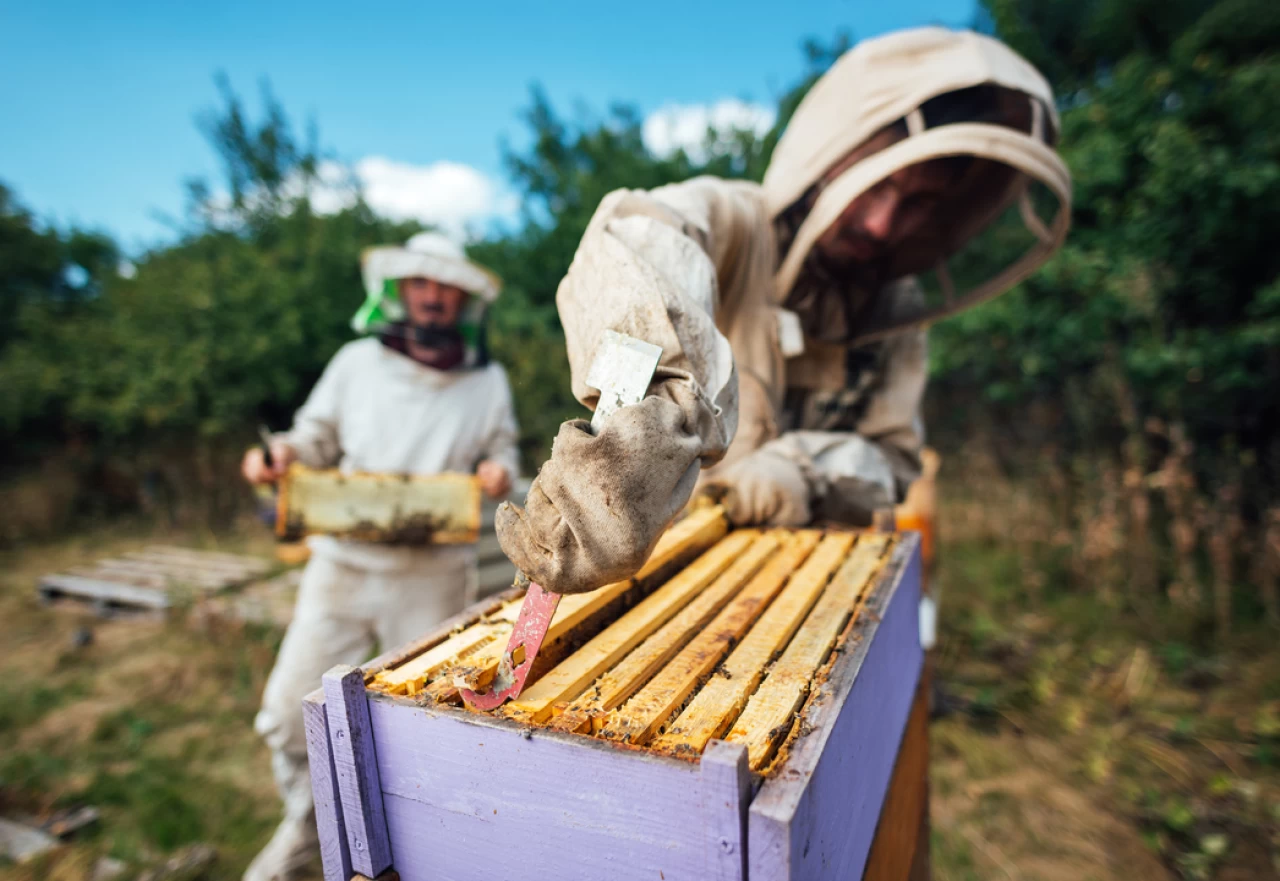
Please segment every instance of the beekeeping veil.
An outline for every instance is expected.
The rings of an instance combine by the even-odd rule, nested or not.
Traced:
[[[812,335],[849,344],[869,341],[946,317],[997,295],[1033,273],[1062,243],[1070,223],[1070,174],[1051,146],[1059,123],[1048,83],[1028,62],[999,41],[971,32],[931,27],[900,32],[861,43],[843,55],[806,95],[780,139],[763,182],[770,213],[774,219],[812,201],[781,256],[775,278],[775,297],[798,313]],[[796,305],[797,285],[814,245],[855,199],[902,168],[945,157],[971,157],[1006,167],[992,193],[991,175],[963,178],[949,191],[929,227],[892,251],[884,270],[885,280],[936,269],[940,303],[892,302],[882,298],[869,303],[853,322],[848,314],[848,293],[835,287],[818,295],[806,290],[807,303]],[[1017,202],[1031,245],[1011,264],[962,293],[956,291],[944,262]],[[1018,102],[1029,131],[1002,122],[960,120],[931,125],[926,106],[932,99],[980,86],[997,87],[1004,99]],[[819,186],[824,175],[872,136],[897,123],[905,127],[906,137],[854,163],[837,177]],[[1040,217],[1031,193],[1031,184],[1041,184],[1056,202],[1056,211],[1047,223]]]
[[[406,312],[399,296],[397,281],[405,278],[422,277],[459,288],[469,294],[458,318],[457,329],[464,347],[462,366],[471,367],[485,363],[487,359],[484,325],[485,309],[498,298],[502,281],[486,268],[468,259],[461,246],[446,236],[432,231],[414,235],[402,246],[380,246],[367,249],[362,253],[362,276],[367,298],[350,322],[355,332],[397,336],[402,333]]]

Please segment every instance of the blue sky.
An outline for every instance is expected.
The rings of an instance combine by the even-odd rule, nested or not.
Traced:
[[[0,177],[41,219],[104,229],[132,251],[173,235],[156,215],[181,212],[184,177],[217,174],[216,159],[194,125],[196,114],[216,104],[215,71],[223,70],[256,111],[258,81],[265,76],[294,120],[316,119],[323,146],[347,163],[358,163],[361,178],[403,204],[420,187],[478,187],[485,192],[464,198],[472,215],[510,210],[501,164],[500,139],[520,144],[530,84],[541,83],[559,109],[569,113],[578,101],[599,111],[617,99],[635,104],[646,114],[675,106],[686,112],[730,99],[768,106],[803,70],[800,41],[811,36],[828,39],[843,28],[863,37],[918,24],[968,25],[975,14],[972,0],[725,2],[393,3],[340,4],[327,2],[114,3],[0,0]]]

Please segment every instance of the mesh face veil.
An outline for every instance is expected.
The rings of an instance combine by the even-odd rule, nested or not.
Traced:
[[[1063,243],[1070,220],[1070,174],[1050,145],[1058,126],[1051,89],[1035,69],[1001,42],[974,33],[924,27],[865,42],[846,53],[809,92],[784,132],[763,183],[783,253],[775,277],[775,301],[798,313],[807,332],[818,339],[849,344],[862,343],[935,321],[1000,294],[1036,270]],[[856,199],[904,168],[946,160],[960,170],[925,227],[897,244],[882,264],[871,267],[866,291],[852,286],[815,254],[815,245]],[[991,277],[958,294],[944,262],[1015,203],[1033,240],[1023,254]],[[942,303],[886,301],[873,295],[882,283],[926,269],[937,269]],[[822,178],[874,135],[895,125],[904,130],[903,138],[856,162],[833,179]],[[1032,183],[1043,185],[1058,205],[1049,221],[1040,218],[1028,190]],[[983,94],[977,103],[960,99],[975,90]]]
[[[368,249],[362,257],[362,272],[367,298],[351,321],[351,326],[358,333],[375,333],[398,349],[410,341],[425,346],[458,348],[458,367],[479,367],[488,361],[484,324],[486,308],[500,294],[501,280],[490,271],[468,259],[461,247],[443,235],[428,232],[416,235],[403,246],[386,246]],[[397,280],[411,277],[426,277],[460,288],[468,293],[455,327],[447,329],[413,328],[405,323],[406,313],[398,292]]]

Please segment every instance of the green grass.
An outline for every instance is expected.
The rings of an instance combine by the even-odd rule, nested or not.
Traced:
[[[237,789],[211,780],[205,775],[192,772],[190,762],[162,756],[145,755],[120,770],[99,770],[86,787],[76,794],[77,799],[103,808],[112,855],[133,860],[149,851],[171,852],[183,845],[204,841],[223,843],[256,842],[272,820],[272,812],[245,799]]]
[[[1280,849],[1280,785],[1280,644],[1259,615],[1239,619],[1230,646],[1214,645],[1204,625],[1159,598],[1129,598],[1121,587],[1076,583],[1060,549],[1023,545],[1018,548],[986,540],[942,541],[938,572],[943,597],[937,676],[966,709],[933,726],[935,813],[955,814],[948,828],[934,832],[934,870],[937,879],[1004,876],[1001,860],[1015,866],[1061,847],[1064,854],[1087,853],[1100,834],[1123,834],[1110,850],[1137,848],[1158,860],[1145,870],[1192,881],[1217,877],[1266,877]],[[1033,819],[1057,793],[1062,804],[1085,804],[1109,820],[1101,827],[1060,817]],[[1099,878],[1147,877],[1141,870],[1100,867]],[[964,837],[991,827],[981,849]],[[1245,849],[1240,842],[1271,841],[1270,848]],[[1043,804],[1028,800],[1028,791],[1042,794]],[[1056,829],[1051,839],[1031,827]]]
[[[957,832],[934,828],[930,836],[932,867],[936,878],[951,881],[986,881],[990,876],[980,872],[975,860],[970,843]]]
[[[57,689],[41,684],[27,686],[11,684],[16,677],[0,672],[0,682],[7,683],[0,686],[0,735],[20,730],[35,723],[47,713],[84,694],[84,686],[73,682]]]
[[[214,881],[238,879],[248,861],[269,836],[280,813],[265,748],[252,730],[252,721],[281,633],[270,628],[227,625],[205,628],[180,614],[168,622],[94,619],[38,606],[33,588],[38,574],[81,561],[90,554],[108,554],[158,540],[198,545],[177,535],[132,534],[114,526],[108,536],[90,536],[2,555],[0,571],[0,640],[7,648],[0,684],[0,811],[37,814],[86,803],[100,809],[101,821],[77,834],[69,846],[29,865],[0,867],[3,881],[68,881],[88,876],[97,857],[108,855],[126,861],[134,875],[190,844],[212,843],[219,857],[203,877]],[[89,645],[76,648],[71,635],[81,626],[90,626],[95,636]],[[259,552],[271,550],[270,539],[250,534],[250,544]],[[220,549],[240,549],[224,539]]]

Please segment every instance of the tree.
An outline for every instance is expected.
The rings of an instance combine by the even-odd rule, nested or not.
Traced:
[[[1225,443],[1251,453],[1267,476],[1260,486],[1274,486],[1280,453],[1275,445],[1280,418],[1268,401],[1280,377],[1280,257],[1269,233],[1280,224],[1280,61],[1272,50],[1280,36],[1280,17],[1272,4],[1247,2],[1165,4],[1168,14],[1154,21],[1146,2],[1119,0],[1086,4],[1075,37],[1065,26],[1068,4],[993,1],[988,5],[1003,37],[1080,91],[1063,114],[1062,152],[1074,176],[1076,212],[1067,246],[1045,269],[1012,293],[934,330],[936,382],[949,389],[980,386],[990,400],[1016,410],[1032,400],[1062,399],[1064,387],[1074,386],[1089,406],[1075,408],[1065,427],[1080,447],[1101,442],[1103,448],[1130,429],[1120,424],[1112,390],[1117,379],[1133,391],[1139,421],[1151,418],[1182,423],[1197,443],[1206,475],[1229,467],[1218,457]],[[1131,23],[1132,46],[1117,46],[1102,22]]]
[[[337,347],[352,336],[346,324],[362,299],[358,254],[366,246],[404,239],[421,227],[378,219],[362,202],[331,216],[312,212],[306,182],[316,167],[318,150],[301,146],[284,111],[264,86],[264,118],[255,122],[236,95],[222,82],[222,106],[203,115],[202,125],[225,164],[225,195],[203,181],[194,184],[191,224],[178,242],[140,257],[133,279],[111,272],[119,258],[107,241],[76,232],[64,238],[34,230],[25,214],[0,201],[0,278],[4,279],[4,308],[12,310],[14,335],[0,359],[0,384],[7,390],[0,408],[0,428],[9,439],[87,435],[103,450],[114,444],[154,444],[165,438],[252,436],[252,425],[263,418],[279,426],[288,419]],[[96,294],[66,309],[58,272],[72,259],[87,269]]]

